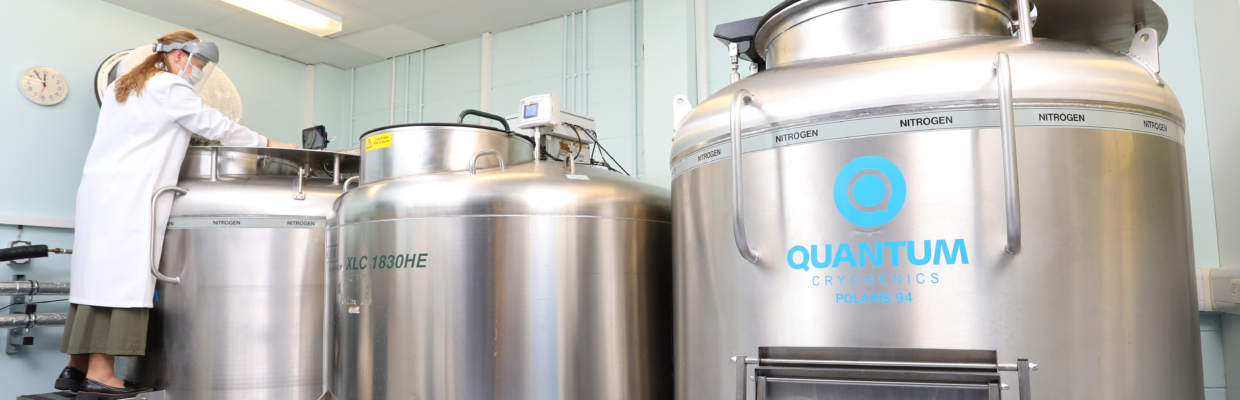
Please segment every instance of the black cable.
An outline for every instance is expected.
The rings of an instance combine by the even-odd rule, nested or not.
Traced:
[[[606,156],[611,158],[613,162],[615,162],[617,167],[619,167],[623,171],[626,176],[631,176],[615,158],[600,144],[602,143],[596,141],[596,145],[603,151]]]
[[[2,311],[6,309],[15,305],[36,304],[40,304],[51,303],[56,302],[67,301],[70,299],[62,299],[58,300],[44,301],[39,302],[27,303],[16,303],[8,305],[9,306],[0,307],[0,311]]]
[[[541,147],[540,148],[541,154],[550,159],[559,162],[563,162],[563,160],[551,155],[548,151],[547,153],[545,146]]]

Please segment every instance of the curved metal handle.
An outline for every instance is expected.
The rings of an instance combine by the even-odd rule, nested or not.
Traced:
[[[744,221],[743,171],[741,137],[741,109],[745,103],[756,103],[757,98],[745,89],[739,89],[734,95],[730,111],[731,129],[733,198],[734,234],[736,245],[743,258],[752,263],[758,263],[758,253],[748,245]]]
[[[463,123],[465,117],[469,115],[473,115],[498,121],[502,124],[506,132],[511,132],[510,126],[504,118],[498,115],[472,109],[468,109],[461,112],[458,117],[458,123]]]
[[[495,155],[499,162],[501,171],[506,169],[505,162],[503,158],[501,153],[496,150],[490,149],[480,151],[474,154],[471,160],[469,168],[471,175],[476,175],[476,163],[477,159],[484,155],[491,154]]]
[[[159,281],[167,283],[177,284],[181,281],[179,277],[168,277],[160,273],[156,259],[156,251],[157,205],[160,196],[169,191],[175,192],[177,196],[185,194],[189,191],[183,188],[172,186],[159,189],[152,197],[151,204],[151,222],[150,245],[150,268],[152,273]]]
[[[347,193],[348,189],[348,186],[350,182],[354,182],[360,178],[358,176],[354,176],[349,178],[345,180],[342,186],[342,193]]]
[[[1010,62],[1008,54],[1000,51],[997,56],[995,67],[998,75],[1002,141],[1007,219],[1007,243],[1004,250],[1013,255],[1019,254],[1022,249],[1022,241],[1019,187],[1015,138],[1014,107]]]

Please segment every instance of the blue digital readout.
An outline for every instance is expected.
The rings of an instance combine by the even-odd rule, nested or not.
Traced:
[[[527,105],[524,109],[523,118],[532,118],[538,116],[538,105],[539,104],[536,103]]]

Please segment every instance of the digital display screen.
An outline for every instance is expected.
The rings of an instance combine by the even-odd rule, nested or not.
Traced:
[[[525,106],[523,114],[523,118],[532,118],[538,115],[538,103],[528,104],[530,105]]]

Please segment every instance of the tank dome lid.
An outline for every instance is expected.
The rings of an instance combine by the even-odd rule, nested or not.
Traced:
[[[420,175],[362,185],[340,197],[328,219],[329,227],[360,223],[406,219],[435,218],[509,217],[545,216],[618,219],[670,223],[672,211],[670,192],[666,189],[598,167],[579,165],[571,176],[560,162],[533,162],[529,160],[499,168],[478,169],[474,175],[468,171]]]

